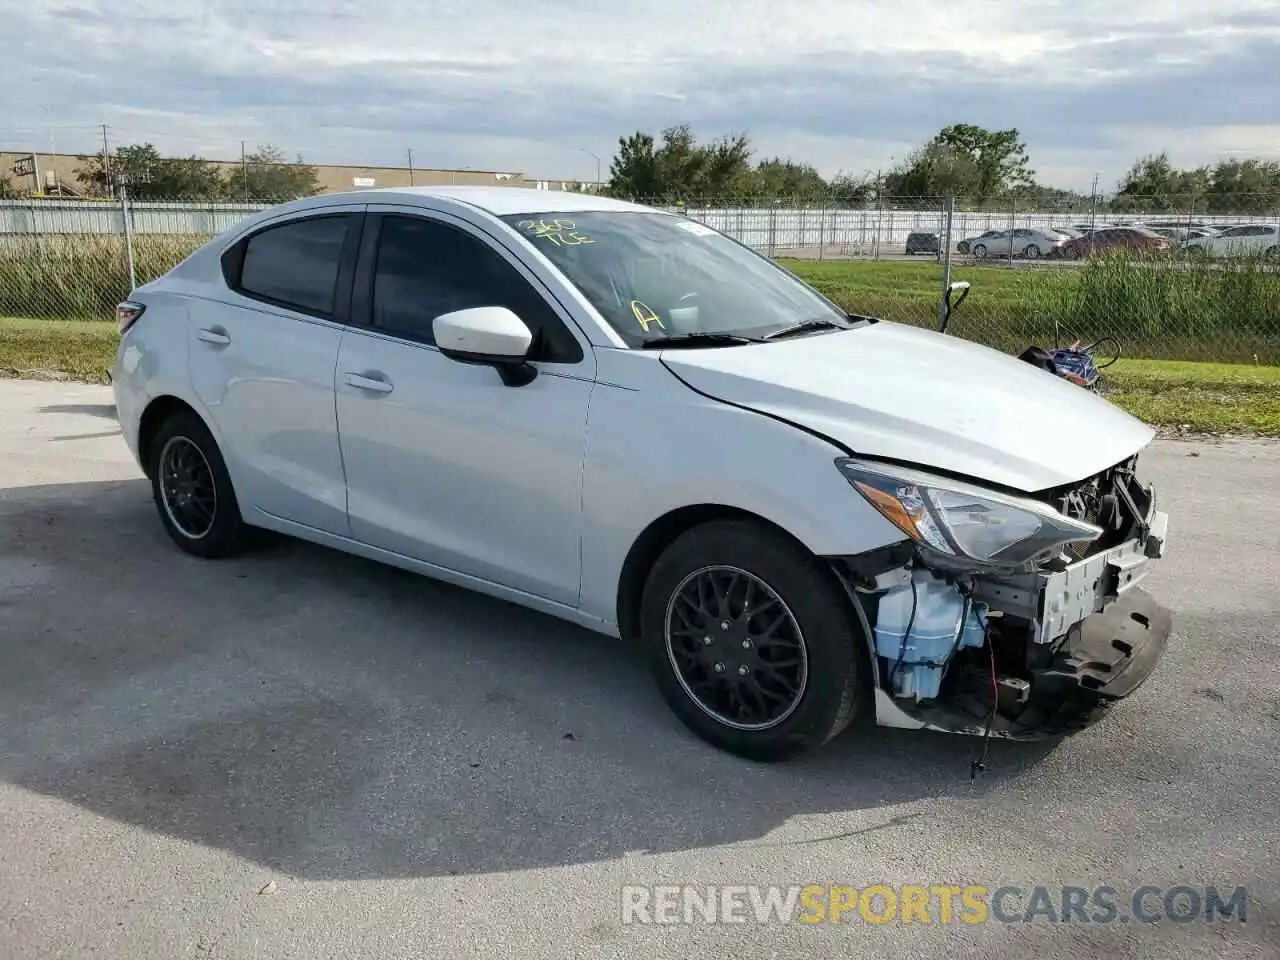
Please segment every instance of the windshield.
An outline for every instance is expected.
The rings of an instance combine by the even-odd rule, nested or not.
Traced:
[[[586,211],[503,216],[504,220],[544,253],[632,347],[649,341],[688,334],[729,334],[754,338],[813,321],[850,327],[855,324],[834,304],[771,261],[721,233],[685,217],[656,212]]]

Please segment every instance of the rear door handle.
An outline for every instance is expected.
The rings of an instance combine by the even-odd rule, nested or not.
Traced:
[[[231,339],[225,331],[220,328],[203,328],[197,331],[197,338],[204,342],[217,345],[230,345]]]
[[[390,394],[393,390],[393,384],[385,379],[352,373],[345,373],[344,382],[348,385],[364,391],[383,394]]]

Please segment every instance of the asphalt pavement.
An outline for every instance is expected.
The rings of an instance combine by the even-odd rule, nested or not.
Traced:
[[[619,644],[530,612],[405,573],[287,540],[239,560],[210,563],[183,556],[164,538],[145,484],[118,434],[109,391],[100,387],[0,381],[0,957],[149,958],[587,958],[1032,957],[1280,957],[1280,592],[1280,446],[1261,442],[1160,441],[1143,459],[1172,515],[1169,552],[1148,586],[1176,611],[1176,634],[1153,678],[1098,726],[1057,745],[992,744],[986,772],[969,779],[974,739],[858,728],[809,761],[761,767],[718,753],[686,733],[660,702],[635,656]],[[1137,887],[1247,888],[1246,919],[1015,923],[869,922],[855,909],[840,923],[623,923],[624,885],[875,885],[1116,888],[1123,904]]]

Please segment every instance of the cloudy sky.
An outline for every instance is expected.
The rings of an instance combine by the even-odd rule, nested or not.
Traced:
[[[606,173],[619,136],[688,121],[701,138],[745,131],[761,156],[781,155],[813,163],[826,175],[885,168],[950,122],[1021,130],[1042,182],[1087,189],[1096,172],[1108,190],[1137,155],[1165,150],[1182,165],[1248,155],[1280,156],[1280,4],[1275,0],[977,0],[949,5],[927,0],[543,0],[431,0],[356,3],[348,0],[97,0],[0,3],[0,56],[5,64],[0,149],[88,151],[100,146],[104,122],[113,144],[149,140],[166,152],[235,159],[241,143],[271,142],[316,163],[401,163],[412,148],[416,165],[520,171],[537,177],[594,179],[597,153]]]

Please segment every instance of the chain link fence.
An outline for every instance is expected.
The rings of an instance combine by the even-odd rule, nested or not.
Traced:
[[[947,282],[969,280],[972,292],[952,322],[951,332],[1009,352],[1060,341],[1114,339],[1125,356],[1280,364],[1280,210],[1253,199],[1239,205],[1248,213],[1196,212],[1198,200],[1153,199],[1144,214],[1141,198],[1125,198],[1124,208],[1096,199],[1037,208],[1012,201],[981,205],[944,197],[883,197],[855,204],[835,199],[641,201],[702,222],[778,260],[849,311],[936,329]],[[129,290],[163,273],[208,239],[271,203],[135,203],[125,196],[104,201],[32,200],[0,201],[0,316],[77,320],[108,319]],[[1138,228],[1142,236],[1163,237],[1163,246],[1112,246],[1102,239],[1110,227]],[[1064,246],[1056,230],[1075,237]]]

